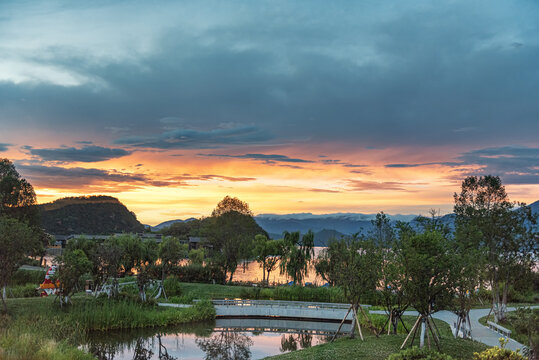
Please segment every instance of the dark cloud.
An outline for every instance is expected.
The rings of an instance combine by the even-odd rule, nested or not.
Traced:
[[[79,148],[70,147],[52,148],[48,148],[38,149],[28,146],[24,148],[29,151],[31,155],[37,156],[46,161],[71,162],[98,162],[129,155],[131,152],[123,149],[111,148],[90,145]]]
[[[410,185],[417,185],[419,184],[414,184],[398,182],[385,182],[367,181],[350,179],[348,182],[348,190],[353,191],[376,191],[380,190],[391,191],[414,191],[410,189]]]
[[[13,144],[4,143],[0,143],[0,152],[4,152],[8,150],[8,147],[12,145]]]
[[[313,143],[330,142],[370,149],[404,145],[423,146],[475,144],[479,147],[491,146],[502,138],[508,143],[531,143],[539,131],[536,78],[539,48],[537,44],[539,4],[523,0],[480,3],[461,0],[427,5],[411,1],[385,5],[379,2],[366,5],[319,3],[315,6],[283,3],[279,6],[238,4],[216,5],[220,9],[209,16],[205,7],[163,3],[148,10],[141,4],[133,5],[117,4],[97,9],[111,12],[99,30],[108,32],[110,38],[77,38],[77,34],[91,34],[84,23],[74,24],[71,35],[64,40],[56,36],[35,51],[10,51],[11,56],[20,60],[21,69],[33,69],[27,64],[49,68],[68,77],[62,84],[53,75],[35,82],[0,81],[0,121],[19,119],[10,128],[61,128],[67,131],[94,131],[109,139],[112,135],[105,128],[127,134],[118,143],[161,149],[211,147],[267,142],[273,139],[291,142],[300,139]],[[52,22],[42,30],[44,40],[49,32],[60,32],[64,29],[55,17],[70,11],[72,20],[86,10],[66,5],[47,5]],[[251,124],[256,131],[226,135],[218,128],[221,123]],[[139,29],[135,26],[117,26],[117,22],[146,13],[155,14],[147,18],[148,28]],[[33,33],[20,30],[13,42],[28,44]],[[185,26],[168,14],[191,14]],[[163,125],[176,127],[181,119],[182,127],[157,136]],[[140,37],[142,41],[126,41],[130,36]],[[185,128],[219,130],[181,130]],[[240,5],[242,11],[231,11]]]
[[[91,141],[76,141],[77,144],[88,145],[90,145],[94,143]]]
[[[33,184],[45,188],[58,188],[82,190],[89,192],[97,192],[101,191],[114,192],[119,192],[144,186],[154,186],[158,187],[173,186],[192,186],[189,181],[199,181],[220,180],[234,182],[253,181],[257,178],[245,177],[235,177],[211,174],[196,175],[186,174],[179,176],[165,176],[153,177],[149,175],[141,173],[131,173],[91,168],[79,168],[81,167],[68,168],[56,166],[45,166],[40,164],[30,163],[17,163],[17,169]]]
[[[162,186],[172,185],[171,183],[151,180],[148,176],[143,174],[125,173],[92,168],[82,168],[78,167],[72,168],[68,168],[56,166],[48,166],[32,164],[22,164],[18,163],[16,168],[33,184],[45,188],[85,189],[86,191],[91,190],[91,186],[103,186],[107,184],[113,184],[120,191],[125,190],[126,187],[131,188],[145,185]]]
[[[204,131],[189,129],[178,129],[167,131],[156,137],[150,136],[130,136],[117,139],[113,143],[147,148],[170,149],[186,148],[197,149],[218,148],[227,145],[243,145],[263,142],[272,138],[266,131],[254,126],[219,129]]]
[[[539,184],[539,148],[510,146],[479,149],[466,152],[457,157],[455,162],[404,163],[400,164],[388,164],[384,167],[395,168],[406,168],[436,165],[458,167],[456,178],[472,175],[487,175],[487,174],[500,176],[505,184]],[[473,169],[473,167],[479,167],[479,169]]]
[[[218,154],[199,154],[200,156],[213,157],[237,158],[244,159],[259,160],[263,161],[267,163],[313,163],[314,161],[304,159],[296,158],[291,158],[285,155],[275,154],[244,154],[240,155]]]
[[[506,146],[506,147],[480,149],[467,152],[461,155],[458,159],[465,165],[478,165],[482,167],[478,170],[468,171],[466,175],[486,175],[488,174],[500,176],[505,184],[539,184],[539,148]]]

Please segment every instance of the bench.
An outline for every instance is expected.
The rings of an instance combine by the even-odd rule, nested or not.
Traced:
[[[500,334],[505,336],[506,338],[510,338],[511,334],[511,330],[505,328],[493,322],[489,321],[487,321],[488,327],[493,330]]]

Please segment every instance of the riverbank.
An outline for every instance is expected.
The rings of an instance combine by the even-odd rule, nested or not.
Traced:
[[[401,345],[406,337],[406,334],[388,335],[382,335],[377,338],[365,328],[366,333],[364,342],[358,336],[356,339],[342,338],[337,340],[332,343],[328,343],[305,349],[267,358],[265,360],[271,360],[338,359],[346,360],[351,359],[374,360],[385,359],[391,354],[398,352]],[[485,350],[487,346],[470,340],[456,339],[452,336],[449,326],[444,322],[439,320],[435,320],[437,326],[441,333],[441,348],[442,352],[451,356],[455,359],[467,360],[472,358],[474,352],[479,352]],[[409,324],[415,320],[415,317],[404,316],[404,320]]]
[[[40,298],[8,299],[8,315],[2,315],[0,322],[0,359],[91,359],[92,357],[79,350],[76,346],[84,342],[89,332],[150,327],[159,327],[211,320],[215,318],[215,312],[212,305],[207,301],[201,301],[192,307],[183,309],[163,308],[159,307],[154,304],[146,305],[126,300],[97,299],[82,295],[73,298],[73,305],[66,308],[60,308],[53,298]]]

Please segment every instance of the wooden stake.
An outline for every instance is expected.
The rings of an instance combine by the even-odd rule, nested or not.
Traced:
[[[357,313],[355,309],[355,307],[352,308],[355,316],[356,321],[360,336],[361,340],[364,341],[361,328],[359,319]]]
[[[392,318],[393,312],[392,310],[390,313],[390,316],[388,322],[388,330],[387,335],[391,334],[390,333],[390,331],[392,324],[392,320],[391,322]]]
[[[400,348],[400,350],[402,350],[407,342],[413,331],[414,333],[414,335],[418,324],[421,317],[422,316],[419,316],[416,321],[410,332],[408,334],[406,338]],[[414,336],[415,338],[415,335]]]
[[[340,324],[337,331],[333,337],[331,341],[332,342],[333,342],[340,331],[341,328],[350,312],[352,308],[352,306],[350,306],[347,313],[346,314]]]

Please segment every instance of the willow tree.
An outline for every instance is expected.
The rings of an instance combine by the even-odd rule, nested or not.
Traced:
[[[255,259],[260,265],[262,267],[263,277],[262,281],[265,285],[265,283],[269,282],[269,278],[271,271],[275,270],[282,254],[283,240],[270,240],[264,234],[259,234],[255,236],[253,255]]]
[[[287,274],[293,281],[295,285],[301,285],[308,274],[309,266],[314,258],[314,233],[310,230],[300,238],[300,232],[285,232],[284,235],[281,262],[280,267],[281,273]]]

